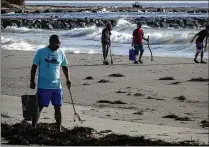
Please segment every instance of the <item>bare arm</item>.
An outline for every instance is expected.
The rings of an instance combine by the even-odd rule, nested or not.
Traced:
[[[68,71],[68,67],[66,66],[62,66],[62,69],[64,74],[67,81],[70,81]]]
[[[62,66],[62,69],[66,79],[66,85],[69,89],[71,86],[71,82],[69,78],[68,69],[68,67],[66,66]]]
[[[36,72],[38,65],[34,64],[33,63],[31,70],[31,77],[30,81],[33,82],[35,82],[35,78]]]
[[[192,43],[195,38],[196,37],[200,34],[198,32],[193,38],[191,41]]]
[[[143,35],[143,39],[147,41],[149,40],[145,38],[144,37]]]
[[[34,64],[33,64],[31,69],[31,73],[30,86],[31,89],[35,89],[36,85],[35,82],[35,78],[36,72],[38,65]]]

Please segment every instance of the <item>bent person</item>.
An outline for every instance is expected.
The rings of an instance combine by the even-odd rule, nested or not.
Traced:
[[[201,54],[201,59],[200,63],[205,63],[203,64],[208,63],[203,61],[204,52],[204,48],[205,50],[206,52],[207,43],[209,35],[209,24],[208,26],[207,24],[206,29],[202,30],[195,35],[191,41],[192,43],[195,38],[196,37],[197,37],[196,42],[196,52],[194,60],[195,63],[199,63],[197,60],[197,58],[200,52]],[[204,47],[203,46],[203,42],[206,37],[206,42]]]

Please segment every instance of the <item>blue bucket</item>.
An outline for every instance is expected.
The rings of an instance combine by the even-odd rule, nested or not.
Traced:
[[[129,60],[134,61],[136,60],[135,51],[133,48],[129,50]]]

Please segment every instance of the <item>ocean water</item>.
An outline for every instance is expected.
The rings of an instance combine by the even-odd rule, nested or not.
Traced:
[[[92,54],[97,53],[102,54],[101,43],[101,33],[103,28],[92,26],[91,27],[79,28],[75,28],[71,30],[52,30],[32,29],[21,27],[22,28],[12,27],[8,27],[1,32],[1,45],[2,49],[11,50],[15,50],[34,51],[40,48],[45,47],[48,43],[49,37],[53,34],[58,34],[60,37],[62,43],[61,48],[63,50],[67,53],[85,53]],[[195,29],[175,29],[171,28],[167,29],[163,28],[153,28],[146,26],[142,26],[144,31],[145,37],[150,37],[150,47],[152,50],[154,56],[182,57],[193,58],[196,50],[195,43],[190,43],[190,41],[195,34],[201,30]],[[117,23],[117,25],[113,28],[111,37],[112,43],[111,49],[113,54],[122,55],[128,55],[128,52],[131,47],[132,37],[132,33],[135,28],[136,30],[136,25],[126,20],[127,16],[128,15],[132,17],[139,17],[140,14],[126,13],[119,13],[112,15],[108,12],[104,11],[96,15],[88,12],[81,14],[76,13],[70,14],[53,14],[58,15],[65,17],[76,18],[80,18],[77,16],[86,16],[94,18],[109,17],[116,18],[120,18]],[[13,14],[6,14],[1,17],[16,17],[31,18],[35,18],[36,16],[49,18],[52,14],[41,14],[30,16],[30,14],[23,14],[19,15]],[[200,17],[207,17],[207,14],[186,14],[184,15],[180,13],[173,14],[163,13],[158,13],[157,16],[172,17],[191,17],[188,15],[197,15]],[[144,41],[145,55],[150,55],[147,45],[147,41]],[[145,18],[146,17],[150,17],[154,15],[151,14],[146,14]],[[192,4],[187,4],[186,7],[195,6]],[[205,53],[205,57],[208,58],[208,53]],[[162,7],[167,5],[160,4]],[[153,4],[148,5],[153,5],[157,7],[157,5]],[[108,6],[113,4],[108,4]]]

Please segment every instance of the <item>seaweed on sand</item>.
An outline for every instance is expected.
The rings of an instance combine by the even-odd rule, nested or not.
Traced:
[[[195,142],[191,142],[186,141],[180,142],[167,142],[160,140],[145,139],[144,136],[135,136],[121,135],[112,133],[107,135],[103,135],[102,138],[94,129],[86,127],[74,127],[72,130],[62,127],[63,132],[60,132],[56,131],[56,125],[54,124],[50,124],[42,123],[38,124],[36,129],[33,129],[29,123],[25,121],[22,122],[17,124],[12,125],[4,124],[6,123],[1,123],[2,132],[2,137],[6,139],[9,142],[6,144],[15,145],[42,145],[49,146],[47,145],[60,146],[73,146],[77,145],[82,146],[88,146],[86,145],[96,146],[100,145],[105,146],[119,145],[128,146],[126,145],[135,146],[145,146],[160,145],[158,146],[165,145],[175,145],[177,146],[182,145],[180,146],[187,145],[200,145],[199,143]],[[96,136],[100,136],[101,137],[96,137]],[[99,135],[94,135],[97,134]]]

